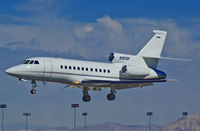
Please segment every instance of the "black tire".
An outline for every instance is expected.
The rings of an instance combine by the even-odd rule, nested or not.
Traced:
[[[110,101],[116,100],[115,99],[115,94],[111,93],[107,95],[107,99]]]
[[[89,102],[91,99],[92,98],[88,95],[84,95],[82,98],[83,101],[85,102]]]
[[[32,94],[36,94],[36,90],[34,89],[33,89],[29,92]]]

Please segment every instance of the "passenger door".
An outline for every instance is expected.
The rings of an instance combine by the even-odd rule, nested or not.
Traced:
[[[46,78],[50,78],[52,73],[52,64],[50,60],[44,60],[44,73],[43,77]]]

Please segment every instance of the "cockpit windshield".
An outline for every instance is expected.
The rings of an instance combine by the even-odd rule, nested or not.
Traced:
[[[22,64],[39,64],[39,61],[37,60],[25,60],[20,63]]]
[[[31,61],[29,60],[27,60],[23,63],[26,64],[27,64]]]
[[[29,64],[33,64],[34,62],[34,60],[31,60]]]

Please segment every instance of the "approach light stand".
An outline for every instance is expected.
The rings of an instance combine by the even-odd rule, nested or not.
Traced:
[[[2,131],[4,130],[4,108],[7,108],[7,105],[6,104],[2,104],[1,103],[0,108],[2,108]]]
[[[31,113],[23,113],[23,116],[27,117],[26,118],[26,131],[27,131],[28,127],[28,117],[31,116]]]
[[[151,131],[151,117],[153,114],[153,112],[147,112],[146,115],[149,116],[149,131]]]
[[[84,113],[82,113],[83,118],[84,116],[84,131],[86,131],[86,119],[87,113],[85,111]]]
[[[182,112],[182,116],[183,116],[185,120],[184,127],[184,131],[186,131],[186,117],[188,116],[188,112]]]
[[[74,108],[74,131],[76,131],[76,108],[80,107],[79,106],[79,104],[71,104],[71,108]]]

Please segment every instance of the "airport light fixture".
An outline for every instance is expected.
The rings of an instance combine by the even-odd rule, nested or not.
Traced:
[[[149,118],[149,131],[151,131],[151,117],[153,114],[153,112],[147,112],[146,114]]]
[[[86,131],[86,119],[87,113],[85,111],[84,113],[82,113],[83,118],[84,116],[84,131]]]
[[[6,104],[2,104],[1,103],[0,108],[2,108],[2,131],[4,130],[4,109],[8,107],[7,106]]]
[[[186,117],[188,116],[188,112],[182,112],[182,116],[183,116],[185,120],[184,127],[184,131],[186,131]]]
[[[74,131],[76,131],[76,108],[80,107],[79,106],[79,104],[71,104],[71,108],[74,108]]]
[[[28,127],[28,117],[31,116],[31,113],[23,113],[23,116],[27,117],[26,118],[26,131],[27,131]]]

